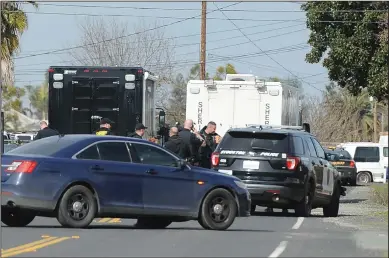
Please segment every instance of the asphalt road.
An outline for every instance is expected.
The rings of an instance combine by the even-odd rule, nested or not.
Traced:
[[[373,253],[369,251],[359,249],[354,238],[354,232],[331,223],[326,223],[322,216],[318,215],[308,218],[297,218],[292,215],[287,217],[281,216],[281,212],[271,215],[258,211],[256,215],[248,218],[238,218],[229,230],[220,232],[203,230],[197,222],[175,223],[163,230],[147,230],[133,229],[134,220],[118,219],[98,219],[87,229],[63,229],[55,219],[43,218],[37,218],[26,228],[9,228],[2,225],[2,257],[136,257],[256,257],[382,257],[382,252]]]

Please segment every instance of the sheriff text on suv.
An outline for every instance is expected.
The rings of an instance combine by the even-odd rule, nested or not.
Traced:
[[[297,216],[310,216],[312,209],[323,207],[324,216],[334,217],[338,215],[340,195],[345,195],[345,188],[341,186],[341,179],[338,172],[330,163],[322,147],[315,137],[300,127],[272,126],[252,126],[245,128],[239,128],[231,129],[227,132],[211,157],[213,167],[220,172],[234,175],[245,182],[251,195],[252,201],[251,211],[254,212],[257,205],[271,208],[294,209]]]

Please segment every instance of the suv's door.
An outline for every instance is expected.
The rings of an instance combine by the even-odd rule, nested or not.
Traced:
[[[143,182],[143,201],[145,213],[157,214],[155,213],[178,215],[184,215],[195,209],[192,201],[195,197],[196,182],[194,177],[189,168],[182,169],[178,167],[178,162],[179,158],[175,157],[161,148],[153,146],[149,144],[137,143],[130,143],[130,149],[133,162],[138,164],[136,169],[140,172],[144,173]]]
[[[355,151],[354,160],[356,163],[356,167],[357,165],[358,172],[365,171],[371,172],[373,176],[373,182],[383,182],[384,178],[383,177],[385,173],[385,169],[384,167],[380,162],[380,150],[378,146],[357,146]]]
[[[331,195],[333,190],[333,175],[328,166],[329,166],[329,162],[327,161],[324,149],[322,148],[320,144],[315,138],[311,137],[311,139],[315,148],[317,155],[319,159],[320,168],[322,171],[322,176],[323,174],[322,181],[322,193],[325,195]]]
[[[76,156],[77,159],[84,160],[87,168],[93,176],[92,178],[96,185],[102,211],[108,212],[112,212],[116,211],[118,207],[129,208],[135,209],[139,211],[143,209],[142,196],[142,174],[137,174],[133,167],[127,146],[124,142],[114,141],[104,141],[93,145],[83,151]],[[124,212],[128,212],[128,210],[121,210]]]
[[[316,188],[316,194],[322,195],[321,194],[321,193],[323,189],[322,182],[323,184],[323,171],[321,166],[319,162],[320,160],[318,156],[312,141],[311,141],[310,137],[304,137],[304,141],[309,152],[311,165],[312,165],[313,172],[315,173],[316,185],[315,190]]]

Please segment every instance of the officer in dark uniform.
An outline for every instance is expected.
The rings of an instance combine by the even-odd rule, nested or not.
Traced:
[[[46,121],[42,120],[40,123],[40,129],[37,134],[34,138],[34,140],[42,139],[48,137],[52,136],[59,135],[59,132],[48,127],[48,123]]]
[[[145,134],[145,130],[148,128],[146,127],[141,123],[137,123],[139,124],[136,124],[135,128],[135,132],[128,135],[130,137],[141,139],[142,139],[143,135]]]
[[[95,134],[100,136],[105,135],[114,135],[111,130],[111,129],[113,122],[108,118],[102,118],[100,121],[100,127],[95,133]]]

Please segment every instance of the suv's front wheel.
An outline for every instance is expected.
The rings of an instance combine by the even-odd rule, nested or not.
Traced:
[[[312,188],[310,183],[309,183],[306,185],[304,197],[295,207],[295,214],[300,217],[308,217],[311,215],[313,196],[314,198],[314,191]]]

